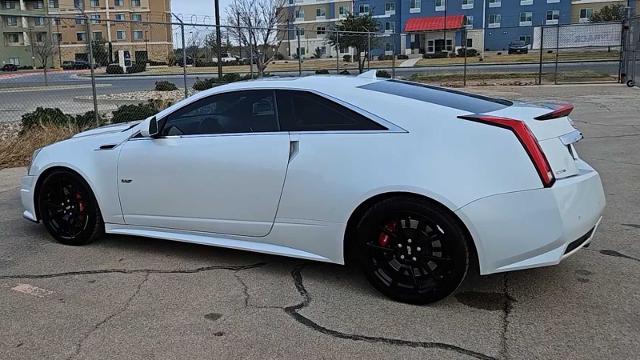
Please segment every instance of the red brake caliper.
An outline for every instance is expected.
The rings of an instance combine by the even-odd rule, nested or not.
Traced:
[[[77,199],[80,214],[84,214],[85,208],[84,201],[83,201],[80,193],[78,191],[75,195],[76,201]]]
[[[397,226],[397,222],[391,221],[390,221],[385,224],[386,233],[384,231],[379,234],[378,240],[378,244],[383,247],[385,247],[389,245],[390,241],[390,237],[386,232],[392,233],[395,232]]]

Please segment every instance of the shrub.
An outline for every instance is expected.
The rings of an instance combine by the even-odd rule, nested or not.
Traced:
[[[197,91],[203,91],[212,88],[215,84],[215,83],[214,79],[196,79],[195,83],[193,84],[192,88]]]
[[[78,131],[73,128],[49,125],[42,125],[44,126],[31,128],[29,131],[22,131],[18,136],[10,138],[0,143],[0,169],[4,168],[22,166],[28,165],[32,155],[35,150],[56,142],[64,140],[74,135]]]
[[[169,63],[162,61],[157,61],[149,60],[148,62],[149,66],[165,66],[169,65]]]
[[[349,71],[345,69],[345,70],[340,71],[340,73],[338,74],[343,75],[350,75],[350,72]]]
[[[96,126],[94,112],[90,111],[76,116],[65,114],[58,108],[45,108],[39,107],[34,111],[29,113],[23,114],[21,119],[22,127],[21,133],[27,132],[35,128],[56,127],[63,127],[71,129],[75,131],[80,131],[91,127]],[[102,123],[103,119],[99,117],[99,122]]]
[[[343,61],[347,62],[351,62],[352,58],[352,56],[348,54],[347,55],[343,55]]]
[[[469,48],[467,49],[466,50],[466,56],[469,57],[474,57],[478,55],[479,54],[477,50],[475,49]],[[464,48],[461,48],[457,50],[457,55],[464,58],[465,54]]]
[[[390,55],[379,55],[378,58],[379,61],[390,60],[391,60],[394,58]]]
[[[141,103],[137,105],[122,105],[117,109],[113,111],[113,116],[111,120],[112,123],[118,123],[134,121],[138,120],[142,120],[154,115],[160,110],[152,101],[148,103]]]
[[[158,81],[156,82],[155,83],[155,90],[158,91],[171,91],[178,90],[177,86],[173,83],[168,81]]]
[[[106,67],[106,73],[109,74],[124,74],[124,72],[121,66],[117,64],[111,64]]]
[[[284,60],[284,55],[278,52],[277,51],[274,55],[274,60]]]
[[[223,74],[221,81],[224,83],[229,83],[239,81],[243,80],[242,79],[242,78],[239,74],[235,73],[226,73],[228,74]]]
[[[391,78],[391,75],[385,70],[377,70],[376,73],[376,77],[387,78]]]
[[[329,71],[326,69],[319,69],[321,70],[317,70],[316,69],[315,74],[329,74]]]
[[[400,54],[402,55],[397,55],[397,59],[401,60],[405,60],[409,59],[409,56],[407,55]]]
[[[128,67],[127,69],[127,73],[131,74],[134,73],[138,73],[146,71],[146,63],[135,63]]]
[[[428,54],[423,54],[423,58],[426,59],[442,58],[446,58],[450,55],[446,52],[436,52],[438,53]]]

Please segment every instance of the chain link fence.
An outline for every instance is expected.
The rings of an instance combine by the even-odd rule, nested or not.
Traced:
[[[0,75],[0,123],[19,123],[28,115],[40,110],[38,118],[59,116],[55,109],[82,125],[136,120],[144,118],[192,94],[224,83],[269,76],[303,76],[315,74],[334,74],[355,75],[368,70],[376,70],[379,77],[401,78],[453,87],[492,85],[527,85],[622,81],[621,74],[632,80],[637,76],[637,30],[625,39],[621,23],[538,26],[525,33],[521,28],[473,29],[467,28],[401,33],[394,33],[392,27],[371,32],[340,31],[318,23],[298,25],[287,23],[271,28],[244,26],[221,26],[218,33],[213,25],[191,23],[177,17],[166,19],[101,19],[88,14],[72,16],[21,16],[25,21],[12,33],[5,32],[4,47],[0,48],[0,57],[4,71]],[[501,43],[491,39],[499,33],[512,35]],[[638,29],[638,18],[630,24],[630,29]],[[636,66],[620,67],[623,60]],[[623,57],[622,46],[629,47]]]
[[[622,81],[626,83],[629,87],[638,86],[640,81],[640,17],[634,17],[629,20],[625,27],[625,35],[623,40],[625,45],[625,49],[623,59]]]

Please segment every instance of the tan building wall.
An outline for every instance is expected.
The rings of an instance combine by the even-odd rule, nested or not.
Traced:
[[[139,0],[139,4],[134,0],[98,0],[97,2],[84,0],[84,13],[90,18],[99,16],[99,19],[90,20],[91,39],[100,38],[106,42],[105,47],[108,51],[109,42],[114,53],[113,60],[117,62],[117,50],[129,51],[132,60],[135,61],[135,52],[147,52],[148,60],[162,62],[167,62],[169,55],[173,50],[173,45],[171,25],[163,23],[171,21],[170,6],[170,0]],[[74,8],[74,0],[60,0],[57,8],[49,8],[49,14],[55,15],[59,14],[61,18],[59,22],[52,25],[51,32],[60,34],[60,52],[61,56],[56,59],[56,65],[61,61],[71,61],[86,56],[88,52],[87,41],[89,37],[87,24],[82,19],[82,13]],[[153,22],[163,22],[158,24]]]
[[[571,8],[571,23],[589,22],[585,20],[581,20],[580,16],[582,9],[587,9],[594,13],[600,11],[603,7],[608,6],[615,4],[627,5],[627,0],[602,1],[598,0],[573,0]]]

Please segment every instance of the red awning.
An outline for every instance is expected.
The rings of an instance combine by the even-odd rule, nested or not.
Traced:
[[[433,31],[445,30],[445,16],[431,16],[429,17],[421,17],[411,18],[406,22],[404,30],[406,32]],[[446,30],[455,30],[463,28],[464,15],[453,15],[446,17]]]

